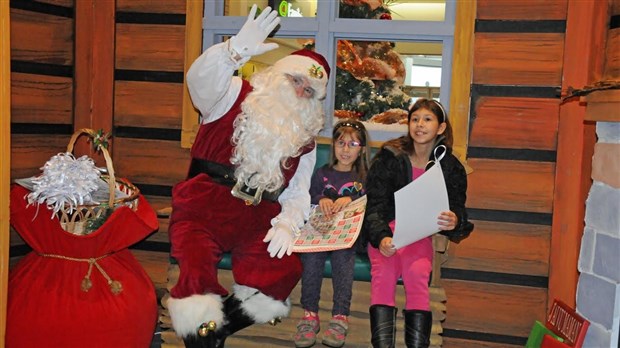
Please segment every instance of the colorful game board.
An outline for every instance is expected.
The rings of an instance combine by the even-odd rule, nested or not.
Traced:
[[[359,235],[364,218],[366,203],[366,195],[346,205],[342,211],[334,215],[332,219],[326,219],[318,206],[314,207],[312,212],[308,221],[301,229],[301,234],[297,239],[293,248],[293,252],[315,252],[336,250],[352,247]]]

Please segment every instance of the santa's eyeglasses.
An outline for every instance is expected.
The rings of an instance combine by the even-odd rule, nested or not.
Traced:
[[[362,143],[357,141],[350,141],[338,140],[334,143],[335,145],[335,146],[339,148],[343,148],[346,146],[348,146],[350,148],[356,148],[362,146]]]

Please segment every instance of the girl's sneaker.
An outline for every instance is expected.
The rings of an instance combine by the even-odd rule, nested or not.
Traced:
[[[316,335],[320,329],[320,325],[318,315],[309,311],[305,311],[304,316],[297,325],[297,331],[294,338],[295,347],[299,348],[303,348],[312,347],[316,342]]]
[[[348,321],[347,316],[343,315],[337,315],[333,316],[329,323],[328,328],[324,333],[322,343],[327,346],[332,347],[338,348],[343,346],[345,342],[346,337],[348,328]]]

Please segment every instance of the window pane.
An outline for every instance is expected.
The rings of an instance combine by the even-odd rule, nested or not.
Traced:
[[[379,19],[404,20],[429,21],[444,21],[446,2],[445,0],[340,0],[339,17],[344,18]]]
[[[430,98],[438,97],[440,88],[442,60],[441,56],[442,46],[441,42],[369,41],[338,40],[337,45],[337,59],[335,101],[335,117],[340,118],[354,117],[362,120],[370,130],[400,131],[406,128],[408,107],[419,97]]]
[[[247,16],[252,5],[256,3],[259,9],[263,9],[268,6],[278,10],[279,15],[283,17],[316,17],[317,4],[317,0],[293,0],[289,1],[273,0],[253,0],[249,1],[245,0],[225,0],[224,11],[224,16]]]

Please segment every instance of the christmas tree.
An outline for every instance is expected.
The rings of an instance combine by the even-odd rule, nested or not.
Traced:
[[[364,121],[383,123],[398,123],[406,120],[406,114],[411,98],[401,90],[405,76],[405,67],[398,53],[394,49],[395,43],[386,41],[359,41],[339,40],[337,48],[336,89],[335,104],[335,117],[354,117]],[[378,19],[391,20],[390,10],[383,0],[340,0],[340,18]]]

